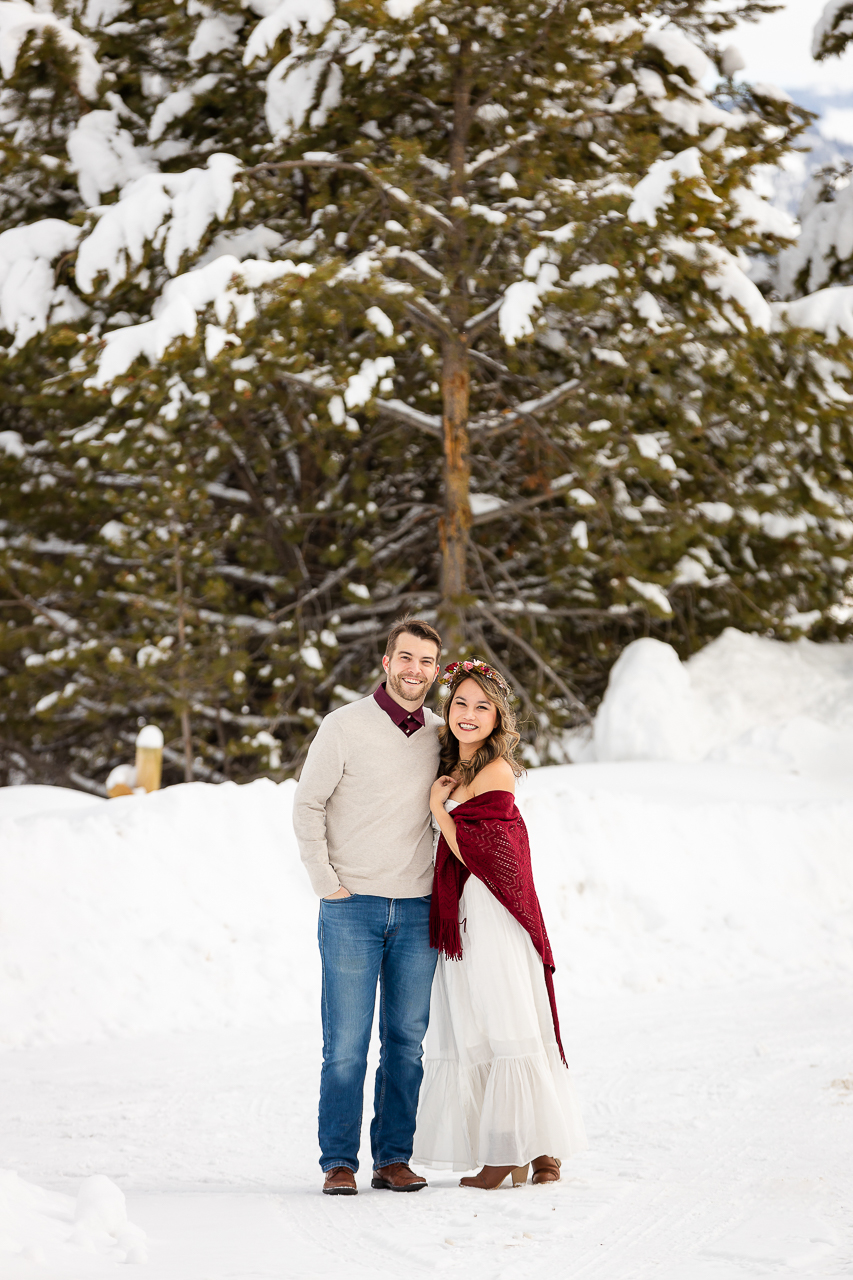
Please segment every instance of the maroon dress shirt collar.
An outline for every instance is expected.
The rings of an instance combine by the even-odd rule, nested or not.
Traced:
[[[414,712],[410,712],[400,705],[388,694],[385,681],[375,691],[373,697],[378,704],[401,730],[408,736],[415,732],[425,724],[423,706],[418,707]]]

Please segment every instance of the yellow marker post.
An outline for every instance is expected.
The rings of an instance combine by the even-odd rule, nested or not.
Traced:
[[[145,725],[136,737],[136,788],[149,793],[160,789],[162,772],[162,761],[164,740],[162,731],[156,725]]]

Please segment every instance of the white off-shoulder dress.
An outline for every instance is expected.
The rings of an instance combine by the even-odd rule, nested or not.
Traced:
[[[560,1059],[542,963],[527,932],[473,873],[466,881],[459,905],[463,955],[461,961],[439,956],[432,991],[429,1026],[424,1043],[424,1067],[412,1161],[424,1166],[463,1172],[483,1165],[520,1167],[539,1155],[565,1158],[587,1147],[583,1121],[569,1073]],[[445,805],[449,813],[458,804],[450,799]]]

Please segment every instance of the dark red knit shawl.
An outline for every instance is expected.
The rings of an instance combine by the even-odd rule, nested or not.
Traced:
[[[460,897],[469,874],[474,874],[527,932],[543,963],[555,1034],[562,1060],[566,1061],[562,1046],[552,977],[554,970],[553,958],[533,879],[527,830],[512,794],[506,791],[489,791],[466,800],[452,811],[459,849],[465,865],[455,856],[442,835],[438,844],[430,916],[430,944],[450,959],[462,959],[462,940],[458,918]]]

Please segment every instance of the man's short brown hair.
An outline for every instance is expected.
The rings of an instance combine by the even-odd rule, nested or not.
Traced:
[[[399,637],[403,634],[410,634],[420,639],[435,643],[437,650],[437,662],[441,655],[442,649],[442,641],[439,633],[432,625],[422,620],[407,617],[397,621],[389,632],[386,644],[385,655],[390,658],[394,654]]]

